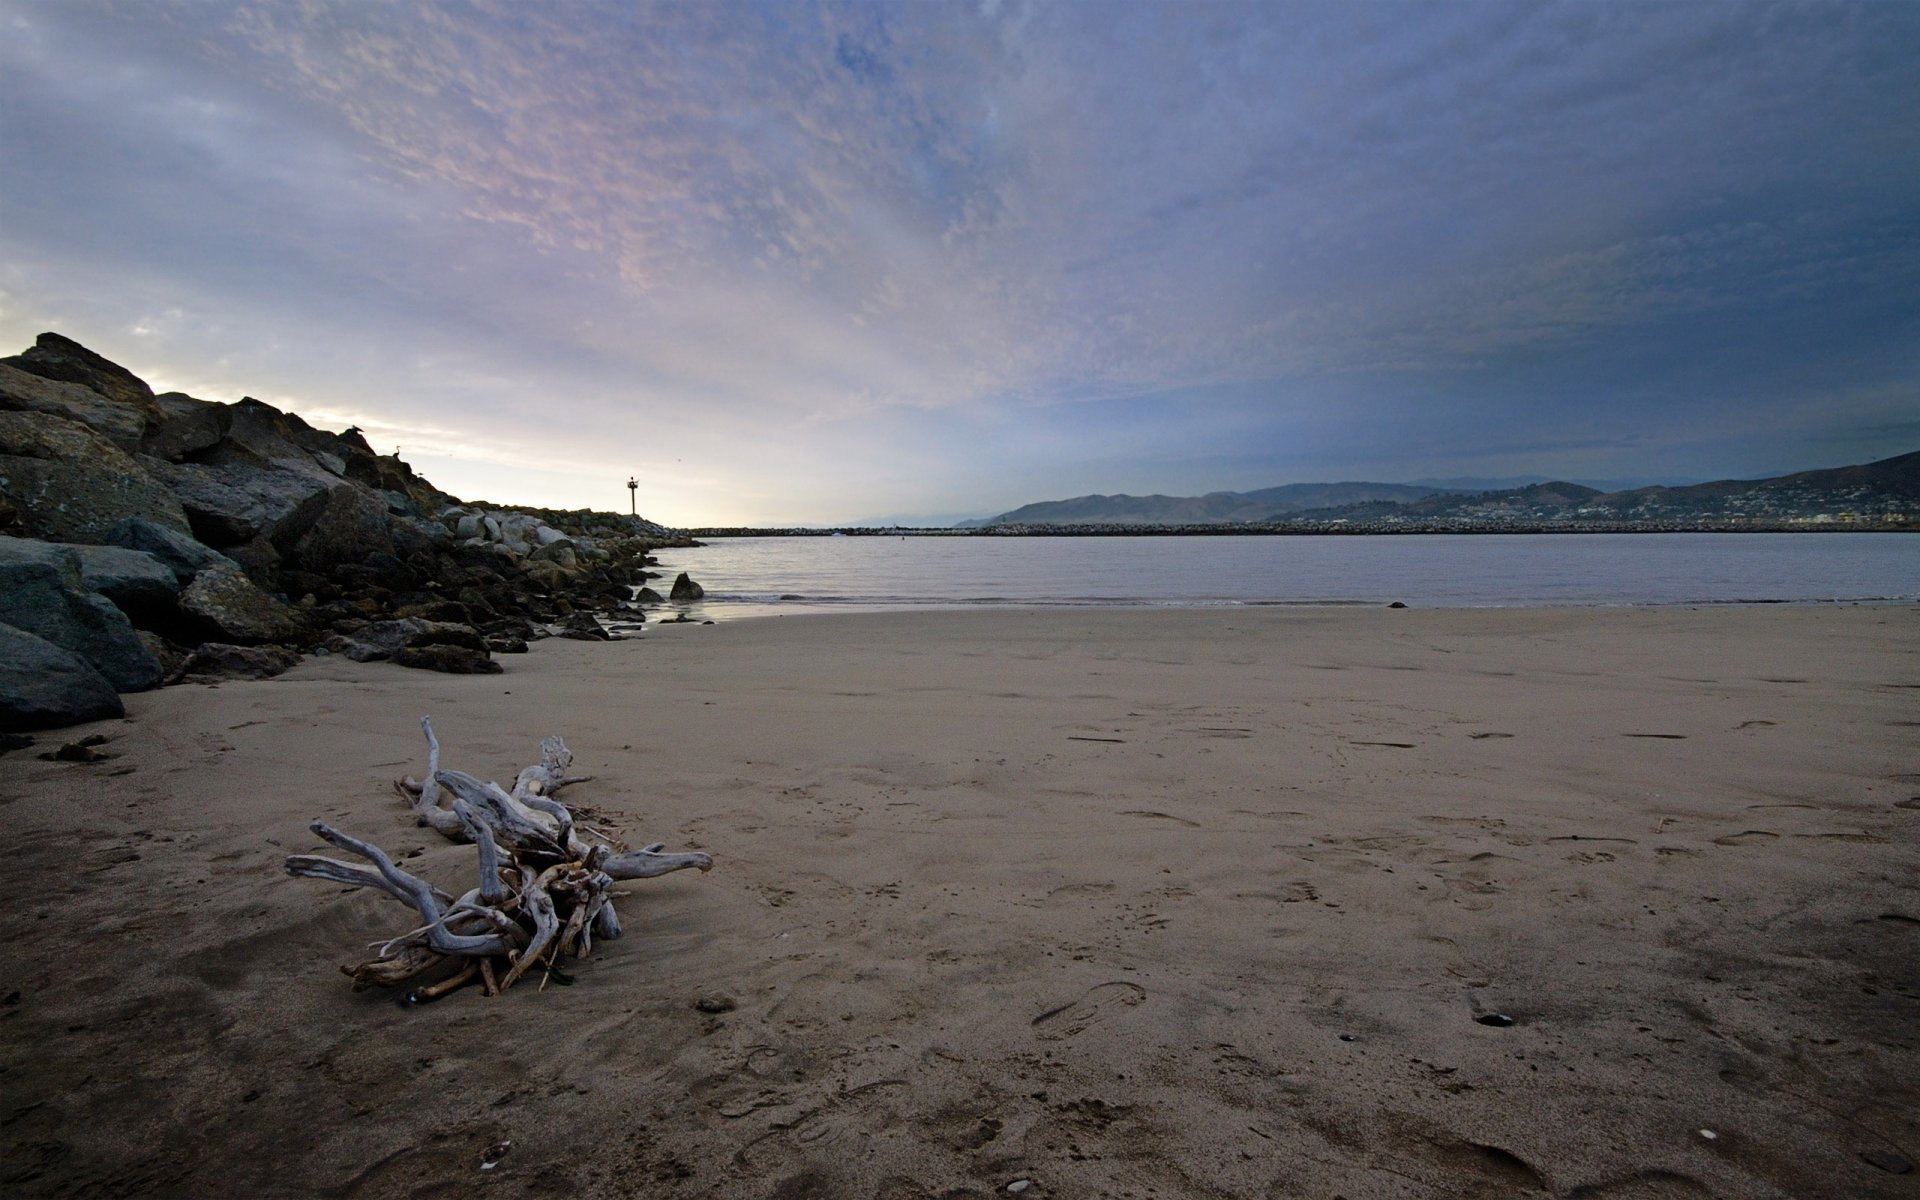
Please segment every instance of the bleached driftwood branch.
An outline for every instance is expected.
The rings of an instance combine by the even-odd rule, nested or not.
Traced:
[[[294,855],[285,860],[288,874],[377,889],[414,908],[423,925],[380,944],[373,959],[343,969],[358,987],[399,984],[450,960],[459,965],[454,975],[408,993],[411,1000],[430,1000],[477,979],[489,996],[510,986],[539,963],[551,970],[565,958],[589,954],[595,936],[608,941],[621,935],[612,888],[616,881],[654,877],[685,868],[709,870],[712,862],[706,853],[664,853],[660,842],[632,851],[614,840],[584,837],[576,812],[552,797],[564,787],[592,778],[566,774],[573,756],[558,736],[540,742],[541,761],[519,772],[512,792],[468,774],[440,767],[440,746],[427,717],[421,722],[429,750],[425,778],[396,781],[419,823],[455,841],[476,846],[479,871],[477,886],[456,898],[401,869],[376,846],[316,822],[310,828],[324,840],[373,864],[369,867],[315,855]]]

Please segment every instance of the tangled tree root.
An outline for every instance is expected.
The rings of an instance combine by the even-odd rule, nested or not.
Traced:
[[[595,831],[585,833],[577,812],[552,797],[562,788],[587,778],[566,775],[573,756],[558,736],[541,741],[541,762],[521,771],[511,792],[462,772],[439,767],[440,747],[428,719],[421,719],[430,753],[424,781],[403,779],[395,783],[421,823],[455,841],[474,844],[479,856],[479,885],[456,898],[398,867],[380,848],[315,821],[310,828],[323,839],[369,863],[371,867],[316,855],[290,855],[285,864],[289,874],[381,890],[415,909],[423,925],[380,944],[372,960],[342,968],[357,988],[398,985],[450,961],[458,965],[453,974],[407,993],[410,1001],[428,1001],[476,981],[488,996],[506,990],[539,964],[551,974],[564,959],[590,953],[595,936],[611,941],[622,932],[613,907],[615,881],[652,877],[687,868],[711,869],[706,853],[663,853],[663,843],[632,851]]]

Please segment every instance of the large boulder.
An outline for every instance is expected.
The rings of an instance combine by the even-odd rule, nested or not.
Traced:
[[[177,498],[196,538],[222,551],[263,537],[279,546],[289,545],[311,526],[328,504],[328,492],[341,484],[310,464],[304,469],[247,464],[155,463],[156,473]]]
[[[79,562],[83,589],[106,597],[126,614],[137,626],[149,628],[166,620],[175,610],[182,585],[178,576],[169,565],[153,554],[111,545],[83,545],[72,548]]]
[[[393,655],[390,661],[401,666],[451,673],[472,674],[503,674],[503,666],[490,658],[486,650],[475,650],[468,647],[443,644],[405,647]]]
[[[124,708],[112,684],[80,657],[40,637],[7,624],[0,624],[0,729],[9,731],[51,728],[124,716]]]
[[[323,505],[310,526],[284,547],[287,559],[299,569],[322,575],[331,573],[344,564],[361,563],[378,554],[392,555],[396,548],[384,500],[375,494],[355,486],[341,485],[326,491]]]
[[[201,570],[181,594],[179,606],[183,614],[197,622],[215,640],[240,644],[305,642],[307,629],[298,611],[260,590],[237,566],[217,565]]]
[[[187,513],[169,489],[135,459],[99,433],[70,419],[44,412],[0,411],[0,487],[18,511],[24,531],[51,541],[96,543],[104,540],[107,531],[126,517],[138,517],[188,533]]]
[[[182,584],[189,583],[202,570],[215,565],[237,566],[234,560],[195,540],[184,532],[141,518],[131,517],[116,523],[107,533],[104,540],[106,544],[150,554],[170,568]]]
[[[232,424],[230,405],[200,400],[182,393],[170,392],[154,398],[159,416],[148,422],[139,447],[142,453],[178,463],[190,455],[214,449],[227,436]]]
[[[112,400],[80,384],[45,378],[0,362],[0,410],[49,413],[89,427],[123,450],[132,451],[140,445],[147,422],[138,410]]]
[[[393,657],[403,650],[440,645],[455,646],[486,653],[487,644],[482,634],[470,625],[410,617],[369,623],[350,633],[328,639],[328,649],[360,662],[376,661]]]
[[[303,657],[299,651],[283,645],[243,646],[221,643],[203,643],[192,652],[175,673],[178,678],[198,680],[215,679],[264,679],[279,675],[297,665]]]
[[[552,562],[566,569],[574,569],[579,565],[580,559],[575,543],[563,537],[559,540],[543,543],[529,555],[529,560]]]
[[[71,546],[14,538],[0,538],[0,609],[10,625],[41,638],[85,660],[119,691],[140,691],[157,685],[163,673],[160,663],[140,640],[127,616],[108,599],[85,591],[78,556]]]
[[[679,603],[698,601],[704,597],[704,589],[697,583],[693,581],[687,573],[681,572],[676,578],[671,586],[669,597],[670,601]]]
[[[150,387],[130,371],[72,340],[48,331],[37,336],[35,346],[19,355],[0,360],[1,364],[49,379],[78,384],[139,413],[145,418],[155,414],[154,396]]]

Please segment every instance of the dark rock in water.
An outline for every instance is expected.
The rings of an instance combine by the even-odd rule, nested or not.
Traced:
[[[201,571],[180,595],[180,611],[202,625],[216,640],[238,644],[305,643],[307,629],[298,611],[261,591],[240,569],[229,565],[216,565]]]
[[[190,678],[263,679],[279,675],[297,665],[303,656],[297,649],[279,645],[245,646],[222,643],[204,643],[195,649],[173,674],[173,678]]]
[[[503,672],[503,667],[489,657],[485,650],[475,650],[468,647],[444,644],[405,647],[392,655],[390,661],[400,666],[460,674],[498,674]]]
[[[0,729],[13,731],[61,727],[91,721],[124,716],[124,708],[112,684],[82,658],[40,637],[5,624],[0,624]]]
[[[98,543],[121,519],[135,515],[186,533],[189,528],[187,514],[173,494],[137,460],[91,429],[62,417],[36,412],[0,411],[0,493],[7,495],[25,533],[53,541]]]
[[[118,607],[138,626],[150,628],[164,621],[176,611],[181,584],[177,575],[166,563],[150,553],[110,545],[73,547],[79,562],[82,584],[86,590],[103,595]]]
[[[141,642],[126,615],[109,600],[85,590],[78,556],[72,546],[13,538],[0,538],[0,611],[14,627],[44,639],[83,659],[120,691],[142,691],[157,684],[163,673],[159,663]]]
[[[657,606],[666,603],[665,599],[656,591],[650,587],[642,586],[635,595],[635,602],[642,604],[648,604]]]
[[[48,379],[78,384],[134,410],[145,418],[156,412],[155,397],[150,387],[130,371],[72,340],[48,331],[39,335],[34,346],[21,354],[0,360],[2,364]]]
[[[670,589],[669,600],[673,602],[688,602],[700,600],[704,595],[704,589],[690,578],[687,573],[682,572],[675,579]]]
[[[106,544],[149,553],[167,565],[183,584],[188,583],[204,568],[221,564],[237,566],[232,559],[195,540],[188,534],[143,518],[129,517],[115,524],[103,538]]]
[[[1404,609],[1408,607],[1404,602],[1395,601],[1386,606],[1392,609]]]
[[[113,401],[82,385],[44,378],[7,365],[0,365],[0,410],[50,414],[85,426],[123,450],[131,452],[139,446],[146,423],[138,411]]]

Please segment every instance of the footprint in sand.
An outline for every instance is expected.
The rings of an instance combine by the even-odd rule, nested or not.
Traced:
[[[1638,732],[1622,734],[1622,737],[1644,739],[1671,740],[1686,740],[1686,735],[1663,733],[1655,733]]]
[[[1123,810],[1119,815],[1135,816],[1144,818],[1166,820],[1184,826],[1192,828],[1201,828],[1200,823],[1157,810]]]
[[[1713,839],[1714,844],[1725,846],[1738,846],[1754,844],[1777,839],[1778,835],[1769,831],[1755,830],[1747,830],[1742,832]]]
[[[1060,1040],[1076,1036],[1116,1009],[1136,1006],[1146,999],[1146,990],[1126,981],[1110,981],[1092,987],[1077,1000],[1045,1012],[1034,1018],[1031,1023],[1042,1040]]]
[[[1475,732],[1468,735],[1475,740],[1500,739],[1508,739],[1514,737],[1512,733],[1493,731],[1486,731],[1484,732]]]

